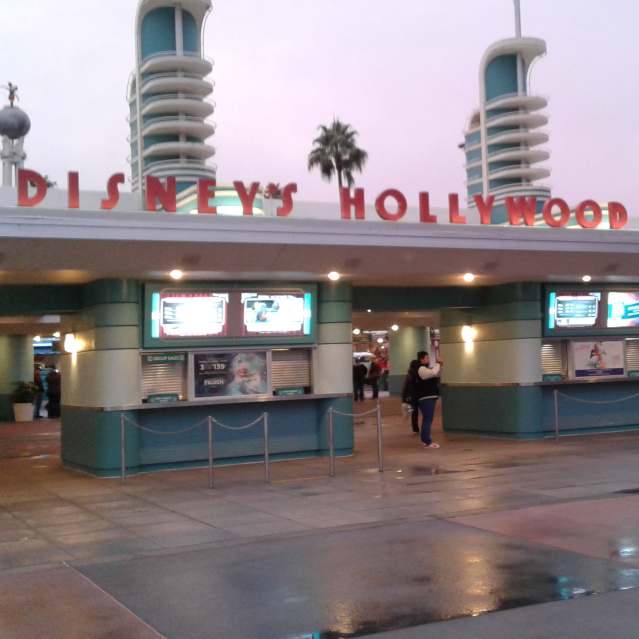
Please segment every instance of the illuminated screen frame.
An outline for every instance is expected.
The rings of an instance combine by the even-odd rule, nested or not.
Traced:
[[[151,298],[151,336],[156,339],[175,341],[180,341],[186,339],[206,339],[214,337],[228,337],[229,313],[229,294],[223,292],[182,290],[184,291],[172,290],[165,296],[166,289],[163,291],[157,291],[152,293]],[[191,298],[206,299],[210,297],[214,299],[216,298],[223,298],[223,314],[224,314],[221,331],[217,332],[208,332],[195,333],[184,335],[163,335],[163,324],[162,320],[163,308],[162,303],[166,300],[173,298],[182,298],[186,299]]]
[[[296,283],[284,282],[275,284],[254,282],[238,283],[210,283],[198,282],[176,285],[165,282],[148,282],[143,285],[143,303],[141,311],[142,337],[142,347],[146,349],[169,348],[191,348],[229,346],[310,345],[316,344],[318,318],[317,283]],[[223,336],[201,337],[161,337],[154,321],[158,318],[160,293],[166,295],[171,293],[180,294],[190,293],[199,294],[212,293],[229,294],[229,303],[227,307],[227,334]],[[304,334],[243,334],[243,307],[241,300],[241,293],[257,293],[261,295],[281,295],[299,293],[305,295],[305,308],[310,308],[310,317],[305,318]]]
[[[311,334],[312,314],[312,294],[299,290],[297,291],[281,291],[276,292],[244,291],[241,292],[242,311],[242,337],[259,337],[263,336],[273,337],[277,336],[286,337],[296,337],[307,336]],[[300,299],[302,304],[302,313],[300,329],[289,331],[284,330],[280,331],[274,330],[249,330],[247,319],[247,303],[252,298],[244,299],[248,296],[255,297],[258,302],[260,297],[262,302],[272,301],[277,302],[275,298],[296,297]],[[265,314],[264,321],[267,321],[268,313],[270,307],[265,307]],[[258,320],[254,319],[253,324]]]
[[[639,286],[627,286],[611,285],[599,286],[591,284],[582,286],[573,284],[559,284],[554,286],[548,285],[544,286],[543,307],[543,337],[560,337],[635,336],[639,335],[639,325],[635,327],[608,327],[609,304],[608,300],[610,292],[619,293],[631,293],[639,295]],[[601,293],[601,298],[599,306],[598,320],[594,326],[578,327],[558,327],[553,324],[550,311],[550,307],[552,296],[571,295],[584,295],[590,293]]]

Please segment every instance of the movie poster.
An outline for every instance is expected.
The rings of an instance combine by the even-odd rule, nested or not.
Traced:
[[[220,397],[261,395],[268,392],[267,361],[265,352],[242,351],[233,352],[199,353],[194,354],[194,368],[195,396],[200,398],[207,397]]]
[[[620,340],[614,341],[571,341],[571,349],[574,378],[625,376],[624,342]]]

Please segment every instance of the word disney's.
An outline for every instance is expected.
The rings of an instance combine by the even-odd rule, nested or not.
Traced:
[[[607,204],[607,221],[600,204],[591,198],[578,203],[573,212],[565,199],[552,198],[544,201],[540,219],[550,228],[561,228],[568,225],[573,215],[578,225],[585,229],[596,229],[603,225],[613,230],[623,229],[628,224],[628,211],[622,203],[612,201]],[[147,211],[175,213],[177,208],[177,178],[169,177],[164,180],[147,175],[144,202]],[[20,169],[18,173],[18,207],[34,207],[45,200],[48,188],[46,178],[32,170]],[[400,190],[390,188],[380,193],[375,200],[375,210],[380,219],[390,222],[398,222],[404,218],[408,210],[407,198]],[[534,226],[538,223],[538,203],[536,197],[507,197],[504,201],[508,224]],[[361,188],[354,189],[342,188],[340,192],[340,215],[343,220],[366,220],[365,190]],[[287,217],[294,212],[293,194],[297,193],[297,184],[290,183],[281,188],[273,183],[263,188],[266,195],[282,202],[275,212],[278,217]],[[197,183],[198,213],[203,214],[217,214],[216,208],[210,201],[215,197],[216,181],[211,179],[200,179]],[[241,181],[234,181],[233,186],[241,203],[244,215],[251,217],[255,200],[260,190],[260,182],[253,182],[248,185]],[[125,175],[117,172],[107,180],[106,198],[101,201],[101,209],[110,210],[117,206],[120,196],[119,187],[125,183]],[[494,196],[473,195],[473,200],[482,225],[491,224],[492,215],[496,204]],[[431,212],[429,192],[419,192],[419,222],[425,224],[436,224],[440,219]],[[80,208],[79,173],[68,172],[68,209]],[[448,221],[453,224],[467,224],[467,217],[461,213],[458,194],[449,194],[448,199]]]

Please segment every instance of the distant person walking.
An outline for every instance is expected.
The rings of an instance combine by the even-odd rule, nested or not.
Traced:
[[[359,358],[353,366],[353,379],[354,401],[364,401],[364,386],[367,374],[367,368]]]
[[[419,404],[415,394],[416,390],[415,385],[415,379],[417,375],[417,370],[419,366],[419,361],[415,359],[411,361],[405,377],[401,393],[402,403],[408,407],[413,434],[419,434],[420,431],[418,422],[419,412]]]
[[[415,390],[414,394],[418,401],[420,411],[422,415],[421,438],[424,447],[436,449],[440,447],[437,443],[433,442],[431,438],[431,429],[437,402],[440,393],[439,384],[443,362],[439,359],[431,368],[429,354],[425,351],[420,351],[417,355],[417,359],[419,364],[414,379]]]
[[[61,376],[58,370],[53,366],[52,366],[47,376],[47,392],[49,400],[47,409],[49,418],[60,418],[61,387]]]

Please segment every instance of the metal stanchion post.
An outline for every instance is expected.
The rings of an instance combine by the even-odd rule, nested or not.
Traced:
[[[560,435],[559,410],[559,392],[556,388],[553,392],[554,398],[554,406],[555,428],[555,437],[558,442]]]
[[[384,472],[383,455],[383,441],[382,424],[381,405],[378,400],[376,411],[377,425],[378,451],[378,459],[379,473]]]
[[[264,455],[265,475],[265,479],[268,484],[271,480],[270,473],[269,444],[268,416],[268,412],[263,413],[264,439]]]
[[[334,433],[334,418],[333,407],[329,407],[328,412],[328,434],[329,456],[329,476],[334,478],[335,474],[335,456]]]
[[[213,456],[213,427],[212,418],[209,414],[208,419],[208,470],[209,488],[212,489],[214,488],[214,479]]]
[[[125,435],[125,415],[121,413],[120,418],[120,449],[121,471],[121,481],[123,484],[125,480],[126,470]]]

